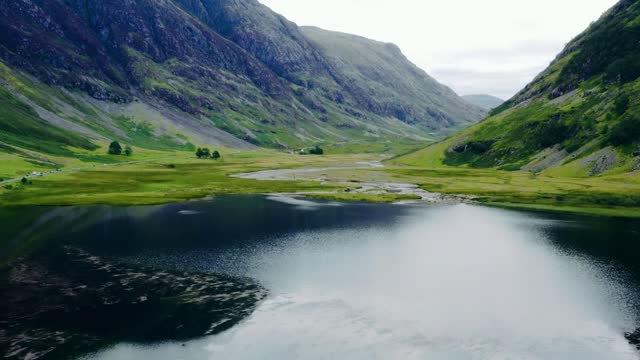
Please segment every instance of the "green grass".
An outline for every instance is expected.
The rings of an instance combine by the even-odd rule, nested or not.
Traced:
[[[224,153],[222,160],[198,160],[190,153],[174,153],[160,161],[107,167],[101,166],[79,171],[57,174],[34,179],[32,185],[20,186],[15,190],[0,189],[0,205],[81,205],[94,204],[127,205],[154,204],[176,202],[206,197],[210,195],[233,194],[248,194],[303,191],[328,191],[344,189],[342,186],[322,185],[316,182],[294,181],[260,181],[230,177],[231,174],[281,167],[297,167],[308,166],[312,160],[315,167],[338,162],[353,162],[367,157],[359,156],[312,157],[291,155],[270,151]]]
[[[432,168],[443,167],[444,165],[445,156],[447,149],[450,145],[448,141],[450,138],[443,141],[420,150],[389,159],[387,162],[388,164],[397,165],[417,167],[428,167]]]
[[[16,178],[27,174],[36,171],[40,172],[50,170],[56,167],[52,164],[33,159],[29,159],[15,154],[5,153],[0,151],[0,179],[4,180]]]
[[[76,159],[65,165],[67,170],[71,167],[90,167],[82,170],[58,173],[34,179],[31,185],[15,184],[14,189],[0,188],[0,206],[34,205],[87,205],[91,204],[132,205],[170,203],[202,198],[212,195],[293,192],[318,193],[309,196],[320,199],[348,201],[389,202],[417,199],[415,196],[346,192],[345,188],[356,187],[361,182],[396,182],[417,184],[425,190],[445,194],[474,196],[478,202],[493,205],[538,209],[554,209],[565,211],[621,216],[640,216],[640,174],[629,173],[587,178],[538,174],[521,171],[448,167],[438,163],[435,167],[422,167],[399,164],[399,159],[404,163],[421,163],[432,154],[423,152],[388,161],[386,168],[354,169],[344,168],[322,172],[328,183],[324,185],[314,181],[302,181],[304,175],[297,178],[301,181],[261,181],[231,177],[232,174],[279,168],[330,167],[340,164],[353,164],[359,161],[377,159],[377,155],[348,155],[302,156],[267,150],[253,151],[238,151],[222,149],[222,160],[199,160],[190,152],[168,152],[137,149],[133,157],[113,157],[103,154],[104,147],[97,151],[72,149],[77,153],[103,162],[105,156],[114,161],[143,161],[135,164],[114,164],[84,163]],[[43,164],[36,164],[16,154],[1,153],[0,174],[21,174],[43,169]]]
[[[134,144],[138,147],[143,147],[148,149],[169,151],[176,150],[195,151],[195,146],[188,142],[180,144],[174,139],[168,135],[158,136],[154,134],[155,129],[154,125],[146,121],[138,121],[129,117],[120,115],[113,117],[114,123],[128,135],[130,141],[120,139],[121,142]]]
[[[95,145],[81,136],[62,129],[52,126],[40,118],[39,116],[31,107],[20,100],[3,87],[0,87],[0,131],[0,141],[26,149],[43,152],[56,155],[62,155],[71,156],[72,154],[65,146],[72,146],[87,149],[96,149]]]
[[[577,212],[621,214],[640,216],[640,175],[630,173],[612,176],[588,178],[554,177],[534,174],[521,171],[510,172],[491,169],[449,168],[390,168],[382,171],[393,176],[393,180],[419,184],[423,189],[433,192],[474,196],[480,202],[490,204],[501,204],[531,208],[554,209]]]
[[[321,144],[321,145],[327,154],[392,154],[404,154],[413,152],[423,147],[425,143],[421,143],[414,140],[400,139],[393,139],[395,140],[382,141],[361,142],[357,141],[345,143],[333,144]]]

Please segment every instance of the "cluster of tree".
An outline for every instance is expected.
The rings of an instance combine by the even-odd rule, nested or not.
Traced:
[[[210,158],[216,160],[220,158],[221,158],[221,154],[216,150],[212,152],[207,148],[198,148],[196,152],[196,156],[200,159]]]
[[[638,59],[637,55],[632,55],[615,61],[608,66],[605,72],[605,79],[611,82],[624,84],[636,80],[640,75],[640,59]]]
[[[615,146],[621,146],[631,144],[637,142],[640,137],[640,119],[638,116],[630,115],[622,118],[620,122],[611,128],[610,132],[608,137],[609,143]]]
[[[122,155],[123,153],[127,156],[131,156],[133,153],[133,148],[127,144],[124,149],[122,147],[119,142],[115,141],[113,141],[110,145],[108,151],[109,154],[114,155]]]
[[[625,1],[629,5],[623,8],[622,12],[615,16],[606,16],[601,20],[591,26],[587,33],[581,36],[577,51],[563,68],[555,84],[562,88],[574,88],[582,81],[604,73],[605,80],[616,83],[626,83],[637,79],[640,75],[640,48],[637,40],[640,35],[640,26],[628,26],[625,16],[637,16],[637,11],[633,5],[634,1]]]
[[[630,103],[630,99],[628,95],[623,93],[622,95],[618,96],[614,104],[614,109],[616,114],[619,115],[623,115],[629,108]]]
[[[322,155],[324,154],[324,150],[318,146],[315,146],[315,147],[309,150],[309,154],[314,155]]]

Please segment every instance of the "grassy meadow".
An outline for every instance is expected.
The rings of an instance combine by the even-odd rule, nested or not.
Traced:
[[[347,167],[360,161],[381,160],[380,155],[330,153],[324,156],[304,156],[269,150],[245,151],[221,149],[221,160],[197,159],[192,152],[148,150],[137,147],[132,157],[106,155],[106,144],[100,144],[102,150],[71,149],[77,156],[73,158],[48,156],[46,160],[38,160],[38,154],[32,153],[27,157],[17,153],[0,152],[0,179],[18,178],[33,171],[47,171],[60,168],[64,171],[30,179],[33,184],[23,184],[19,181],[0,186],[0,206],[38,205],[86,205],[93,204],[126,205],[156,204],[184,201],[225,194],[246,194],[292,192],[304,192],[317,199],[350,201],[388,202],[415,199],[415,196],[394,194],[353,192],[361,182],[392,182],[418,184],[424,190],[445,194],[473,196],[479,203],[496,206],[566,211],[619,216],[640,216],[640,176],[633,173],[591,177],[576,177],[534,173],[522,171],[506,171],[443,166],[440,152],[433,148],[386,160],[384,168],[355,169]],[[229,175],[268,169],[314,167],[329,167],[338,165],[346,168],[322,171],[323,182],[318,181],[318,173],[296,175],[297,181],[263,181],[236,178]]]
[[[227,152],[223,151],[221,160],[198,159],[190,152],[155,153],[153,158],[148,154],[141,153],[130,158],[118,157],[119,160],[125,160],[134,162],[119,165],[112,162],[104,164],[89,163],[76,170],[65,167],[65,171],[31,179],[32,184],[23,185],[19,181],[0,188],[0,204],[5,206],[14,205],[75,205],[98,204],[121,205],[158,204],[201,198],[211,195],[228,194],[247,194],[304,191],[326,191],[337,190],[336,186],[304,181],[261,181],[228,177],[232,174],[276,168],[294,168],[308,165],[311,156],[293,155],[272,151],[235,152],[231,149]],[[313,157],[313,166],[320,166],[324,164],[349,163],[369,159],[367,155],[335,155],[323,157]],[[21,166],[15,173],[23,173],[42,170],[42,168]],[[3,172],[12,173],[8,168]]]

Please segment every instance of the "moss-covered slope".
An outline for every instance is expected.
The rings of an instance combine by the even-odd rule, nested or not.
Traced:
[[[584,176],[633,171],[639,168],[640,140],[640,0],[623,0],[611,9],[568,45],[546,70],[514,97],[493,111],[490,117],[476,125],[457,134],[430,148],[397,160],[415,164],[428,164],[493,168],[512,170],[520,169],[561,175]]]

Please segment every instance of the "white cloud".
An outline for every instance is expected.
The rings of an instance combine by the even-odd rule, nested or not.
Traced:
[[[540,71],[546,67],[567,42],[577,35],[609,8],[615,4],[617,0],[460,0],[456,1],[428,0],[259,0],[263,3],[300,25],[314,25],[327,29],[357,34],[378,40],[396,43],[410,59],[440,81],[450,86],[460,94],[487,93],[506,98],[511,96],[525,85]]]

